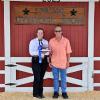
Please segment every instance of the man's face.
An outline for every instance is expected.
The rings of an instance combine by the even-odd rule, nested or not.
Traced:
[[[40,41],[43,37],[43,30],[38,30],[37,32],[37,36]]]
[[[55,34],[57,38],[60,38],[62,35],[62,28],[59,26],[58,25],[55,29]]]

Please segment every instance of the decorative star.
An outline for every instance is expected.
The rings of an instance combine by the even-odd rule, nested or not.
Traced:
[[[70,11],[71,15],[72,16],[76,16],[77,12],[75,9],[72,9],[72,11]]]
[[[29,15],[30,9],[29,11],[26,7],[23,11],[24,15]]]

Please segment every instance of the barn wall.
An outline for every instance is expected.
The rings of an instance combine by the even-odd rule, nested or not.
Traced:
[[[0,1],[0,57],[4,57],[4,25],[3,21],[4,17],[3,19],[4,16],[3,15],[3,2],[1,2],[1,0]],[[0,84],[4,84],[5,83],[5,79],[4,74],[0,74]],[[5,69],[4,62],[5,61],[0,60],[0,70],[4,70]],[[0,88],[0,92],[3,92],[4,90],[4,88]]]
[[[100,57],[100,43],[99,45],[100,41],[100,12],[99,14],[100,8],[100,2],[99,2],[95,4],[95,21],[94,34],[94,56],[96,57]],[[94,82],[96,83],[100,83],[100,74],[94,74]],[[94,69],[96,70],[100,70],[100,61],[95,61],[94,64]],[[100,90],[100,87],[95,87],[96,90]]]

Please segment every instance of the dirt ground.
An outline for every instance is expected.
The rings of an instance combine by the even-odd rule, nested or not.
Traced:
[[[17,92],[9,93],[1,92],[0,95],[0,100],[41,100],[34,97],[32,97],[32,93],[28,93],[24,92],[25,93],[21,92]],[[69,97],[70,98],[66,100],[100,100],[100,91],[93,91],[91,92],[81,92],[77,93],[79,92],[75,93],[68,93]],[[42,99],[45,100],[53,100],[52,95],[52,93],[46,93],[44,94],[46,98]],[[60,96],[57,100],[62,100],[64,99]]]

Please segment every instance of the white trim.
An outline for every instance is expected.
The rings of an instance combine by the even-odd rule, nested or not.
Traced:
[[[44,78],[45,79],[49,79],[49,78],[53,79],[53,77],[52,72],[46,72]],[[60,80],[60,79],[59,78],[59,80]]]
[[[82,79],[84,83],[84,88],[89,89],[87,88],[88,86],[88,82],[87,84],[88,80],[88,62],[85,62],[81,65],[83,65],[82,68],[83,66],[82,75]]]
[[[11,57],[11,61],[14,62],[31,62],[31,59],[33,58],[29,57]],[[87,62],[88,61],[88,57],[71,57],[70,60],[70,62],[80,62],[78,63],[83,62]]]
[[[67,77],[67,82],[74,84],[75,84],[79,85],[84,86],[84,82],[81,80],[75,78],[69,77]]]
[[[12,83],[15,83],[16,81],[16,65],[15,67],[11,67],[10,70],[10,80],[11,78],[10,82]],[[14,88],[16,85],[13,86],[13,87]]]
[[[88,57],[94,57],[94,17],[95,3],[93,2],[89,2],[89,9],[88,22]]]
[[[94,87],[100,87],[100,83],[94,83]]]
[[[34,77],[32,76],[24,78],[23,78],[16,80],[16,85],[21,85],[32,82],[34,79]]]
[[[5,47],[5,65],[10,64],[10,2],[6,0],[4,2],[4,41],[5,45],[4,43]],[[11,79],[11,75],[9,75],[13,73],[10,72],[10,68],[5,66],[5,84],[8,83],[10,83]],[[5,91],[8,91],[9,89],[7,85],[5,88]]]
[[[15,87],[17,88],[12,88],[11,92],[24,92],[22,91],[27,92],[32,92],[33,90],[33,88],[31,87]],[[80,92],[84,92],[84,88],[82,87],[69,87],[67,88],[68,92],[76,92],[76,91]],[[52,93],[53,89],[53,87],[44,87],[43,90],[44,88],[44,93]]]
[[[79,62],[77,63],[87,62],[88,61],[88,57],[71,57],[70,60],[70,62]]]
[[[5,57],[0,57],[0,61],[5,60]]]
[[[94,70],[94,74],[100,74],[100,70]]]
[[[32,70],[32,68],[22,65],[18,65],[17,63],[16,71],[17,70],[29,73],[33,73]]]
[[[5,87],[5,84],[0,84],[0,88]]]
[[[96,61],[100,61],[100,57],[94,57],[95,62]]]
[[[91,0],[89,3],[89,8],[88,13],[89,11],[88,16],[88,55],[89,59],[88,63],[89,61],[88,74],[88,90],[93,90],[93,77],[92,77],[94,66],[94,58],[93,60],[94,54],[94,14],[95,8],[95,4],[94,0]]]
[[[11,61],[14,62],[31,62],[32,57],[11,57]]]
[[[9,60],[10,54],[10,2],[8,1],[4,1],[4,39],[5,43],[4,41],[5,45],[5,57],[8,58],[7,62]]]
[[[83,64],[82,65],[72,66],[67,69],[67,73],[71,73],[82,70],[85,68],[82,66]]]
[[[0,74],[5,74],[5,70],[0,70]]]

